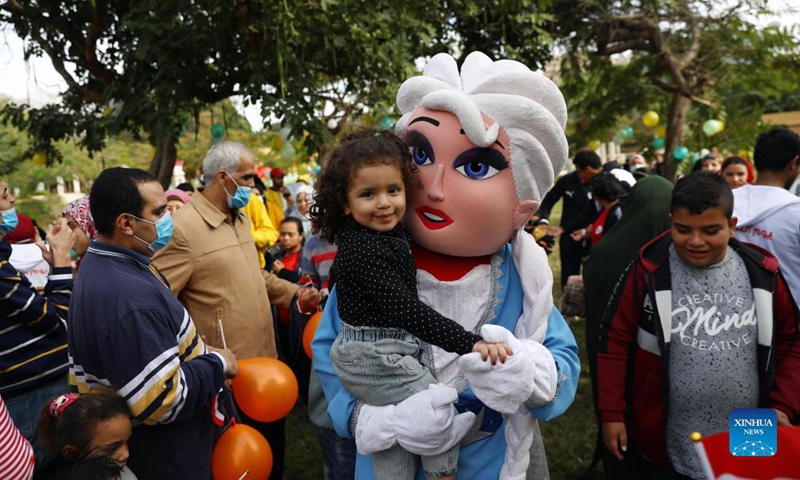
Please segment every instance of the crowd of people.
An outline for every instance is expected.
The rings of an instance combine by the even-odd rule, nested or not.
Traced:
[[[568,266],[582,259],[585,296],[586,338],[599,431],[596,458],[602,458],[606,478],[705,478],[705,471],[689,437],[693,430],[708,434],[727,430],[729,412],[737,408],[773,408],[780,426],[797,424],[800,405],[800,349],[796,347],[798,331],[798,263],[800,248],[800,198],[788,191],[800,174],[800,135],[782,127],[763,132],[757,139],[752,164],[740,155],[725,158],[712,154],[701,157],[689,172],[674,185],[646,168],[637,154],[629,157],[626,167],[639,175],[632,185],[620,180],[623,193],[619,219],[609,228],[607,182],[615,182],[616,164],[601,170],[593,152],[579,152],[575,157],[576,175],[588,175],[584,158],[592,158],[591,181],[579,184],[563,176],[547,196],[563,195],[557,188],[561,182],[580,193],[565,197],[562,228],[548,228],[548,235],[558,235],[576,228],[572,218],[595,218],[591,225],[604,227],[601,239],[559,253]],[[575,198],[584,195],[590,199],[577,211]],[[550,207],[557,200],[546,198],[542,205]],[[570,240],[583,238],[573,233]]]
[[[581,149],[573,157],[574,171],[555,179],[567,160],[566,103],[553,83],[516,62],[497,62],[473,52],[459,71],[451,56],[440,54],[401,87],[397,100],[403,116],[394,132],[365,128],[345,134],[314,184],[284,184],[285,172],[272,167],[268,186],[256,176],[256,156],[241,143],[215,142],[202,161],[202,186],[183,184],[166,191],[154,177],[136,168],[108,168],[93,182],[90,195],[69,204],[45,232],[17,210],[8,185],[0,184],[0,479],[209,479],[214,443],[233,422],[248,425],[265,437],[273,453],[271,479],[284,478],[286,421],[263,422],[245,415],[229,387],[241,359],[278,358],[290,366],[298,381],[300,401],[317,430],[327,479],[547,478],[547,464],[538,423],[564,414],[574,399],[580,368],[574,336],[552,299],[553,280],[546,256],[558,240],[562,287],[583,272],[587,350],[599,431],[597,451],[607,478],[705,478],[688,435],[695,430],[708,434],[726,429],[728,412],[735,408],[773,408],[779,425],[790,426],[800,420],[800,312],[800,198],[787,191],[800,174],[800,136],[788,129],[773,129],[758,136],[752,163],[740,156],[704,155],[674,187],[637,154],[623,164],[605,163],[593,150]],[[303,350],[302,333],[311,315],[325,307],[309,358]],[[564,202],[560,226],[548,225],[558,201]]]

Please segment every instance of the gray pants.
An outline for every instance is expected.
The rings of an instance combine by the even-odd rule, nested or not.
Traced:
[[[428,369],[416,359],[421,343],[405,330],[352,326],[342,323],[342,331],[331,346],[331,358],[338,378],[345,389],[359,400],[367,404],[377,406],[396,404],[416,393],[427,390],[428,385],[438,383]],[[417,457],[398,446],[373,454],[375,480],[392,480],[405,479],[412,480],[416,477]],[[455,474],[458,460],[458,445],[441,455],[420,457],[426,477],[437,478]]]

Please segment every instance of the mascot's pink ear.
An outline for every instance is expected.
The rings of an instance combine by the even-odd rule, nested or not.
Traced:
[[[532,200],[524,200],[519,202],[514,210],[513,219],[513,225],[515,230],[521,229],[536,212],[540,205],[539,201],[530,199]]]

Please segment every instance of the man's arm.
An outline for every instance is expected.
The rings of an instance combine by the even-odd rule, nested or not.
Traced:
[[[204,409],[206,405],[221,389],[226,377],[226,364],[221,355],[209,353],[196,331],[191,318],[186,310],[179,329],[172,328],[173,319],[168,318],[166,310],[136,310],[119,322],[102,343],[104,347],[98,353],[106,373],[107,379],[118,392],[130,405],[135,422],[149,425],[170,423],[188,419]]]
[[[187,239],[182,229],[175,227],[171,238],[168,244],[157,252],[152,259],[153,264],[167,279],[172,292],[177,297],[189,281],[192,275],[194,266],[193,259]]]
[[[301,287],[294,283],[284,280],[273,274],[262,270],[262,275],[264,279],[269,299],[271,304],[286,308],[290,308],[291,302],[300,291]]]
[[[778,273],[774,297],[776,338],[775,344],[776,354],[776,366],[770,400],[770,406],[787,414],[790,421],[796,422],[800,416],[800,361],[800,340],[798,330],[798,322],[800,322],[800,314],[796,305],[792,298],[782,274]]]
[[[35,331],[44,333],[56,328],[66,331],[69,304],[73,288],[73,280],[71,267],[52,267],[45,289],[45,295],[41,295],[32,288],[26,278],[6,261],[1,261],[0,266],[0,299],[0,331],[20,325]]]
[[[545,196],[535,216],[540,220],[549,223],[549,217],[552,209],[561,198],[564,191],[564,176],[557,181],[553,187]]]

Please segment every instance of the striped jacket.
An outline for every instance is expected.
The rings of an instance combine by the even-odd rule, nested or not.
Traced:
[[[140,478],[200,479],[210,477],[210,458],[213,441],[213,422],[209,405],[223,386],[225,365],[220,354],[208,354],[188,313],[173,295],[160,273],[150,266],[150,259],[129,249],[93,241],[82,262],[70,313],[69,347],[70,355],[70,381],[72,389],[80,393],[103,387],[115,390],[129,402],[134,418],[134,430],[129,443],[131,452],[129,464]]]
[[[670,467],[665,444],[669,401],[669,366],[672,299],[671,277],[668,258],[672,238],[665,232],[641,249],[637,260],[629,267],[616,287],[603,319],[598,350],[598,405],[602,422],[621,422],[629,420],[628,430],[643,454],[652,461],[664,467]],[[759,380],[759,408],[773,408],[783,411],[793,421],[800,415],[800,345],[797,341],[798,331],[798,313],[783,276],[779,273],[777,260],[766,250],[731,239],[727,245],[736,251],[744,262],[752,287],[758,325],[757,356]],[[632,364],[632,379],[628,380],[629,355],[633,355]],[[629,383],[631,404],[626,403],[626,387]]]
[[[0,243],[0,393],[7,398],[28,392],[59,377],[65,378],[67,371],[67,314],[73,287],[71,267],[52,268],[43,296],[36,292],[27,278],[8,262],[13,248],[4,238]]]

